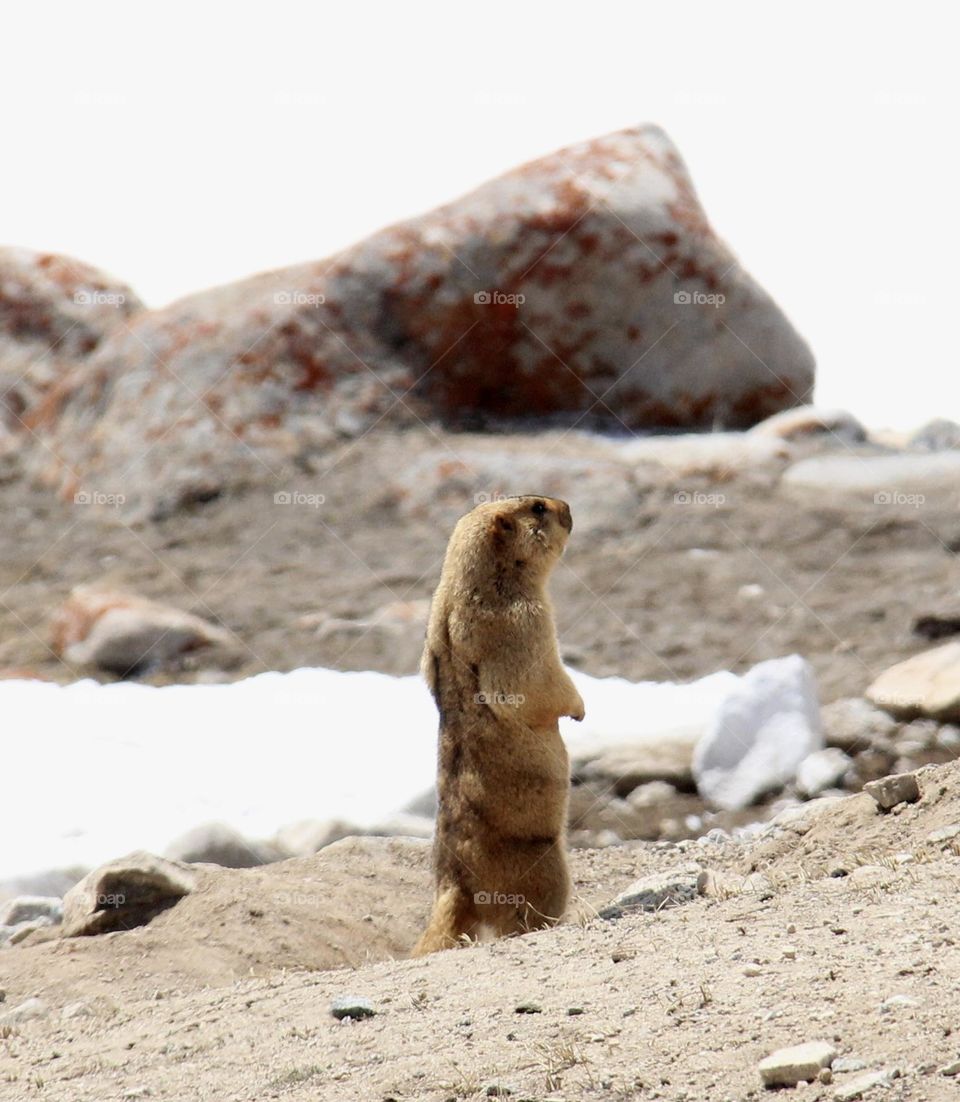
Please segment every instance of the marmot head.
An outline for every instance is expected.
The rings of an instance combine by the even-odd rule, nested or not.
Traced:
[[[458,522],[451,541],[451,550],[455,545],[461,565],[472,573],[471,567],[491,566],[501,579],[506,574],[532,579],[543,578],[549,573],[562,553],[572,530],[572,520],[569,505],[564,501],[539,495],[520,495],[478,505]]]

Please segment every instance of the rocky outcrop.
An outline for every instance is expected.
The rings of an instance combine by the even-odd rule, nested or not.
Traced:
[[[20,248],[0,248],[0,439],[24,432],[38,414],[43,399],[73,367],[91,355],[107,335],[122,328],[143,306],[130,288],[90,266],[72,258]]]
[[[518,419],[614,428],[747,426],[810,398],[814,362],[804,341],[711,229],[678,151],[658,127],[642,126],[589,141],[523,166],[434,212],[385,230],[330,260],[273,272],[193,296],[146,316],[105,343],[46,415],[58,461],[37,461],[37,470],[73,495],[81,483],[163,512],[241,479],[281,479],[293,459],[303,462],[341,436],[356,436],[379,424],[434,419],[456,426],[481,426]]]

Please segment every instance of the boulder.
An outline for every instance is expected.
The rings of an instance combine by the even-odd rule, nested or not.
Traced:
[[[381,422],[400,426],[431,418],[458,427],[537,421],[617,429],[744,427],[810,398],[814,361],[805,342],[710,227],[678,151],[659,127],[643,125],[578,144],[517,169],[444,207],[384,230],[330,259],[264,274],[195,295],[144,316],[110,338],[49,407],[41,425],[59,459],[51,465],[37,452],[37,471],[69,495],[122,469],[128,509],[143,506],[156,516],[245,480],[273,480],[342,437],[356,437]]]
[[[871,702],[899,719],[930,718],[943,722],[960,721],[960,642],[952,642],[914,656],[885,670],[868,688],[865,695]]]
[[[747,807],[762,795],[783,786],[794,779],[799,765],[809,754],[823,747],[815,679],[811,667],[798,655],[761,662],[748,672],[721,703],[709,727],[694,749],[693,772],[700,794],[715,806],[729,810]]]
[[[13,247],[0,247],[0,432],[19,433],[31,425],[46,395],[63,382],[71,368],[89,358],[109,333],[123,329],[127,322],[143,308],[133,290],[90,266],[66,256]]]
[[[187,656],[202,651],[214,651],[221,657],[235,651],[235,642],[230,633],[192,614],[137,596],[82,586],[74,589],[55,615],[52,632],[52,648],[68,663],[79,666],[92,666],[122,676],[140,673],[150,668],[178,664]]]
[[[142,851],[136,851],[124,857],[114,860],[92,871],[68,892],[63,901],[63,937],[69,937],[99,934],[114,930],[126,930],[143,925],[193,891],[196,884],[195,875],[188,865],[173,862]]]
[[[785,441],[798,442],[821,440],[826,443],[844,447],[866,441],[867,433],[863,424],[847,411],[821,408],[813,406],[802,406],[775,414],[756,425],[750,431],[750,436],[771,437]]]
[[[163,855],[169,860],[187,863],[208,863],[230,868],[247,868],[259,866],[282,858],[281,853],[271,847],[247,841],[239,832],[222,822],[214,822],[201,825],[186,832],[170,843]]]
[[[960,424],[948,419],[938,418],[927,423],[911,435],[907,443],[908,448],[920,451],[941,451],[955,449],[960,449]]]

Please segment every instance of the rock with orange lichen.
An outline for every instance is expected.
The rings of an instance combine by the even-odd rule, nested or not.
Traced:
[[[69,371],[92,354],[107,334],[116,330],[143,308],[132,289],[86,264],[62,255],[35,252],[26,248],[0,247],[0,434],[12,437],[26,430],[47,392],[62,382]]]
[[[117,493],[157,515],[246,479],[281,481],[291,465],[378,426],[434,420],[450,426],[483,428],[513,422],[613,429],[745,427],[810,398],[815,371],[811,352],[769,296],[751,279],[709,225],[687,171],[671,140],[655,126],[641,126],[575,145],[512,171],[445,207],[380,232],[327,261],[276,271],[195,295],[141,318],[106,341],[44,413],[56,459],[40,457],[41,474],[71,496],[81,484]]]
[[[80,585],[74,589],[54,617],[52,627],[52,645],[55,653],[72,666],[91,666],[122,676],[133,675],[155,667],[177,666],[187,657],[202,652],[222,659],[235,651],[235,641],[229,632],[195,615],[134,595]]]

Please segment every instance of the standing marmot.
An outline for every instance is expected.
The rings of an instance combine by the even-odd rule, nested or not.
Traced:
[[[557,923],[565,909],[569,892],[565,839],[569,778],[568,756],[557,725],[560,715],[583,719],[584,703],[560,662],[552,611],[545,583],[566,544],[573,522],[566,502],[538,496],[522,496],[479,505],[458,521],[447,549],[441,579],[433,599],[421,668],[439,709],[438,811],[434,852],[436,898],[430,922],[414,950],[414,956],[453,946],[463,935],[476,936],[484,926],[500,936]]]

